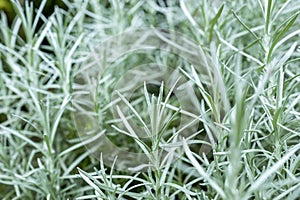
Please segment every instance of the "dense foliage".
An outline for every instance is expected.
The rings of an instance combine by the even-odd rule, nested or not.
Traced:
[[[26,1],[13,1],[7,5],[5,1],[0,1],[1,14],[0,21],[0,199],[201,199],[298,199],[300,195],[300,84],[299,16],[300,0],[275,1],[269,0],[246,1],[170,0],[108,0],[80,0],[57,2],[57,7],[47,1],[34,2]],[[78,120],[74,116],[78,111],[76,105],[80,100],[76,95],[79,74],[85,70],[84,66],[90,62],[92,52],[101,50],[101,44],[111,38],[122,46],[125,41],[118,41],[118,35],[129,35],[126,42],[131,46],[146,34],[136,35],[137,30],[151,30],[156,30],[169,37],[163,43],[177,48],[174,52],[161,51],[162,46],[155,50],[143,52],[128,52],[115,60],[103,59],[99,63],[99,71],[104,71],[100,77],[96,93],[100,99],[95,106],[99,131],[118,146],[122,146],[128,151],[142,152],[149,160],[148,166],[138,166],[142,171],[131,172],[119,169],[118,158],[111,156],[113,163],[109,164],[103,160],[106,155],[93,155],[100,150],[94,142],[97,135],[79,135]],[[130,98],[121,92],[114,94],[114,88],[124,85],[129,88],[135,87],[134,81],[145,80],[144,72],[158,74],[153,68],[135,74],[136,79],[118,81],[131,67],[154,63],[158,66],[172,66],[172,71],[177,70],[192,89],[188,92],[192,107],[185,110],[180,101],[172,92],[172,85],[165,87],[158,84],[142,84]],[[180,119],[187,115],[190,123],[197,122],[197,128],[187,128],[188,135],[181,135]],[[156,153],[157,148],[169,149],[165,161]],[[150,138],[142,139],[139,134],[143,131],[150,134]],[[156,40],[151,38],[138,44],[150,43],[155,44]],[[111,102],[115,98],[120,99],[120,108]],[[110,56],[120,49],[109,49]],[[133,122],[138,127],[132,128]]]

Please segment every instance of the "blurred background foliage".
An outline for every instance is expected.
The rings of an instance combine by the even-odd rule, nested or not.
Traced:
[[[9,24],[11,24],[12,23],[14,18],[16,15],[15,9],[13,7],[11,1],[13,0],[0,0],[0,11],[5,14],[8,20]],[[57,6],[64,9],[67,9],[67,7],[63,2],[62,0],[47,0],[45,7],[43,11],[44,16],[48,17],[49,16],[54,12],[55,6]],[[28,2],[33,4],[34,8],[38,8],[40,5],[42,1],[43,0],[28,0]],[[25,0],[19,0],[19,1],[23,6],[24,4]]]
[[[4,13],[6,15],[10,22],[11,22],[15,15],[15,12],[14,11],[10,0],[0,0],[0,9],[1,13]]]

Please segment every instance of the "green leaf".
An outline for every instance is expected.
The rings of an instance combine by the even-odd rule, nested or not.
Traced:
[[[275,36],[272,42],[272,43],[268,56],[268,60],[270,60],[273,52],[276,45],[285,34],[293,25],[297,18],[299,14],[299,12],[298,12],[292,16],[284,22],[281,25],[275,32],[274,34]]]
[[[101,188],[101,183],[96,179],[92,176],[86,172],[79,168],[77,168],[78,171],[80,175],[86,183],[87,183],[96,191],[103,196],[105,196],[105,195],[100,188]]]
[[[210,42],[212,40],[213,30],[214,27],[218,21],[223,11],[224,7],[224,2],[213,19],[209,22],[210,26],[209,34],[209,38]]]
[[[268,0],[267,5],[266,11],[267,10],[265,18],[266,22],[265,23],[265,30],[266,34],[269,34],[270,28],[271,15],[272,9],[272,2],[273,2],[272,0]]]
[[[247,26],[241,19],[234,11],[233,9],[232,12],[234,16],[245,29],[256,39],[255,43],[258,42],[259,42],[260,45],[264,51],[265,51],[265,50],[261,42],[261,39]]]

